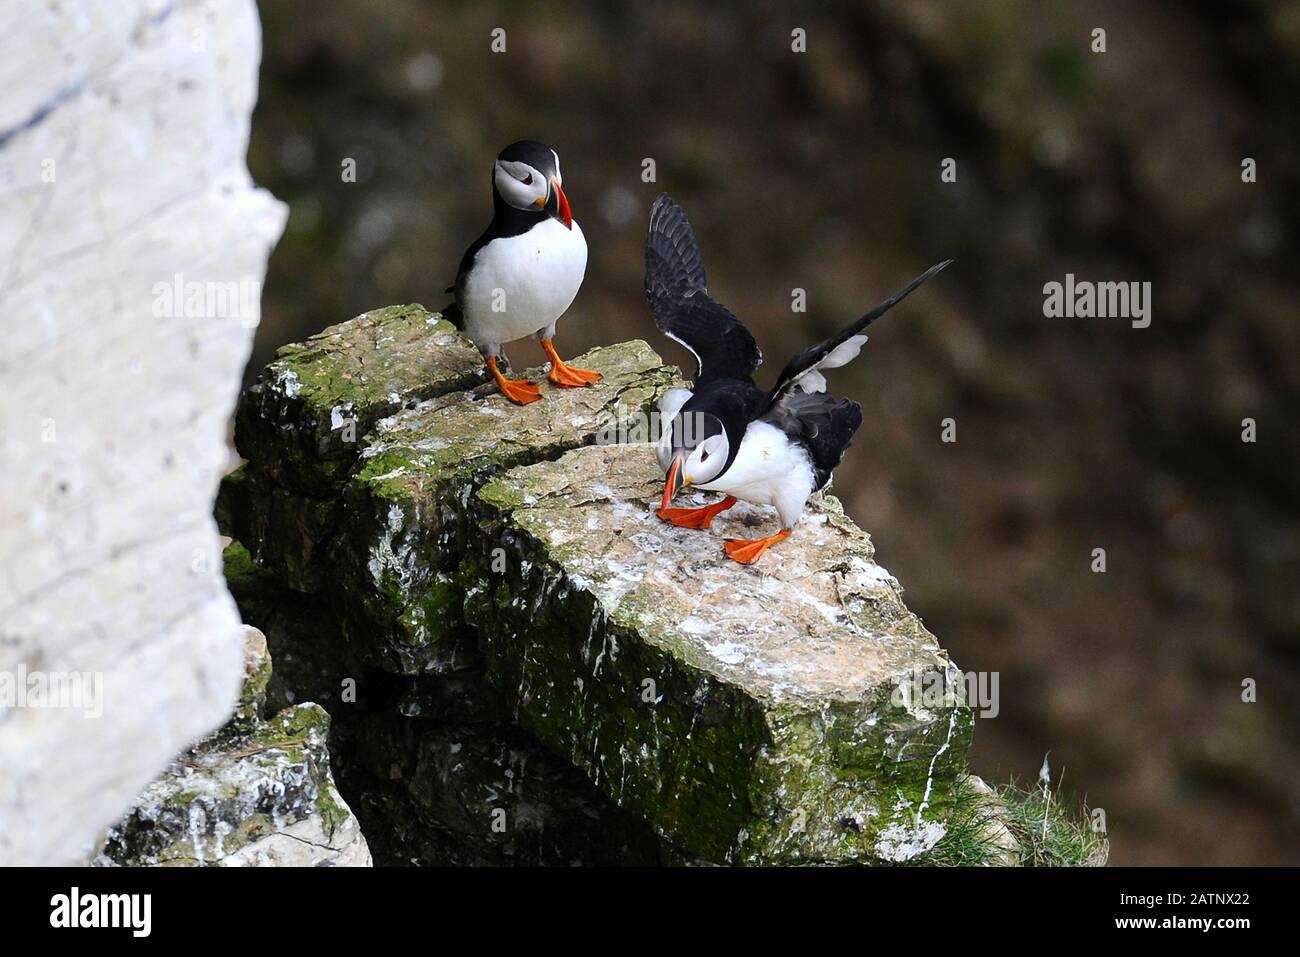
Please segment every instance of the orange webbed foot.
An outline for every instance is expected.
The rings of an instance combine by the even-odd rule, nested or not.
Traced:
[[[514,404],[525,405],[541,400],[540,388],[534,383],[527,380],[504,380],[500,385],[501,393]]]
[[[695,509],[664,507],[659,509],[656,513],[658,517],[679,527],[701,530],[708,529],[712,521],[717,515],[733,506],[736,502],[736,498],[728,496],[721,501],[713,505]]]
[[[583,387],[599,381],[604,378],[601,373],[589,370],[580,369],[566,364],[559,356],[554,347],[552,340],[545,339],[540,341],[551,363],[551,369],[548,375],[549,381],[558,387],[571,388]]]
[[[753,564],[770,547],[790,536],[791,530],[785,529],[769,537],[753,540],[730,539],[725,542],[724,546],[727,556],[740,563],[746,565]]]
[[[488,357],[487,364],[502,394],[510,401],[522,406],[540,400],[541,394],[537,385],[531,381],[507,379],[498,369],[495,357]]]
[[[553,365],[548,377],[549,381],[558,387],[571,388],[582,387],[603,380],[603,375],[598,372],[581,369],[563,364],[557,366]]]

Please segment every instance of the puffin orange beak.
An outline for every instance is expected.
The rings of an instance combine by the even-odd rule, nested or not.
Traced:
[[[572,217],[570,205],[562,188],[556,178],[551,178],[550,183],[551,189],[545,201],[545,209],[548,214],[566,226],[566,228],[572,229]]]
[[[666,509],[673,498],[685,483],[682,476],[682,456],[676,455],[666,475],[666,482],[663,497],[661,503],[661,509]]]

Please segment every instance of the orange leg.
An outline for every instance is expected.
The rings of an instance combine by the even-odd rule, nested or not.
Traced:
[[[701,530],[709,528],[712,521],[717,515],[735,505],[737,501],[734,497],[728,496],[719,502],[709,506],[695,509],[664,507],[659,509],[656,514],[662,519],[676,526],[686,528]]]
[[[568,365],[560,358],[555,349],[551,339],[541,340],[541,344],[551,363],[551,370],[548,377],[553,384],[563,387],[580,387],[600,381],[603,377],[601,373],[576,368]]]
[[[506,379],[497,366],[496,356],[491,356],[486,359],[490,371],[504,396],[511,401],[520,405],[524,405],[537,401],[541,398],[540,391],[535,383],[525,380],[516,380]]]
[[[724,547],[728,556],[742,564],[752,564],[771,546],[789,537],[792,531],[788,529],[784,529],[771,536],[751,541],[747,540],[730,539],[726,541]]]

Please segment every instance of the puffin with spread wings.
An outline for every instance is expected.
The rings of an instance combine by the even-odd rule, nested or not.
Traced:
[[[725,553],[742,564],[753,564],[769,547],[789,537],[811,494],[825,487],[862,422],[859,403],[827,394],[824,371],[843,366],[857,356],[867,337],[862,330],[951,263],[949,259],[934,266],[833,337],[806,348],[789,361],[770,390],[759,389],[751,377],[763,360],[753,336],[730,311],[709,296],[700,252],[685,213],[664,193],[652,206],[646,250],[646,292],[658,329],[693,353],[699,366],[691,389],[669,389],[660,402],[661,421],[666,424],[656,452],[667,477],[658,517],[681,527],[707,529],[714,518],[740,500],[776,507],[782,526],[775,534],[754,540],[726,540]],[[694,509],[669,507],[674,496],[686,486],[725,494],[716,504]]]

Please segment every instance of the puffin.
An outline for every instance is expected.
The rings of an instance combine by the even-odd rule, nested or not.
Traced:
[[[503,344],[534,335],[550,361],[549,380],[556,386],[570,388],[586,386],[601,380],[601,373],[569,366],[558,355],[553,342],[557,322],[572,303],[582,283],[587,261],[587,244],[564,191],[558,152],[539,142],[524,139],[507,146],[497,157],[492,167],[493,218],[481,236],[472,243],[462,257],[454,283],[445,292],[454,293],[454,302],[444,309],[444,315],[478,347],[503,396],[521,406],[542,398],[537,385],[529,380],[507,378],[499,368]]]
[[[752,378],[763,357],[751,332],[725,307],[710,297],[700,251],[685,213],[666,193],[652,204],[646,248],[645,291],[658,329],[693,354],[697,368],[691,388],[668,389],[660,401],[661,436],[655,449],[666,482],[657,516],[685,529],[707,529],[714,518],[740,500],[777,509],[781,528],[774,534],[753,540],[728,539],[724,553],[741,564],[753,564],[770,547],[790,536],[811,494],[826,487],[863,419],[858,402],[828,394],[825,372],[845,365],[857,356],[867,340],[864,329],[949,265],[951,259],[936,264],[840,332],[799,352],[788,362],[770,389],[761,389]],[[670,507],[674,496],[688,486],[725,495],[715,504],[693,509]]]

